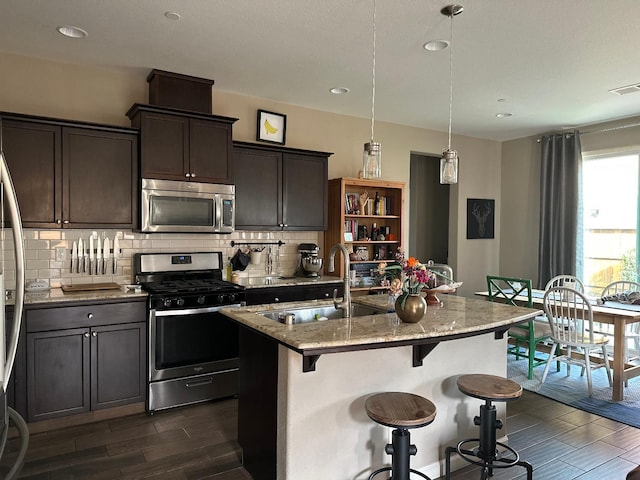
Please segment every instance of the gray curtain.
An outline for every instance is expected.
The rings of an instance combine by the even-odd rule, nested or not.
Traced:
[[[579,231],[581,230],[581,217],[579,213],[581,155],[580,133],[576,130],[575,132],[557,134],[541,137],[541,175],[540,192],[541,196],[538,277],[538,288],[542,289],[553,276],[561,274],[576,275],[577,244]]]

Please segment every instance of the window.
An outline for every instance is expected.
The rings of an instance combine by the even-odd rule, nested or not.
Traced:
[[[599,296],[603,287],[615,280],[629,280],[638,281],[638,266],[636,255],[638,244],[638,183],[640,151],[583,156],[581,204],[582,214],[582,239],[579,230],[577,275],[583,279],[587,294]]]

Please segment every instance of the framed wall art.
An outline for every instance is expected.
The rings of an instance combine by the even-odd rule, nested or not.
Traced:
[[[467,201],[467,239],[494,239],[495,208],[495,199],[475,199],[469,198]]]
[[[286,123],[286,115],[262,110],[257,110],[257,141],[260,141],[285,145]]]

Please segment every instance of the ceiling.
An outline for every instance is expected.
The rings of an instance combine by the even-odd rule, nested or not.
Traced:
[[[373,0],[3,0],[0,9],[0,51],[64,62],[136,70],[146,75],[153,68],[216,80],[213,93],[222,90],[315,109],[371,119],[372,87]],[[640,92],[622,96],[609,93],[610,89],[640,83],[640,0],[460,0],[465,12],[453,19],[453,133],[501,141],[556,130],[640,115]],[[426,52],[422,45],[429,40],[450,39],[451,20],[439,12],[447,0],[377,0],[376,8],[375,120],[447,132],[449,107],[449,50]],[[77,25],[90,33],[85,39],[68,39],[55,32],[59,25]],[[341,96],[330,94],[330,87],[348,87],[350,92]],[[180,20],[167,19],[165,12],[178,12]],[[512,113],[510,118],[496,118],[502,112]]]

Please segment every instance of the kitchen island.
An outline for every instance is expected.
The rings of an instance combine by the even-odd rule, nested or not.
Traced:
[[[243,464],[256,480],[276,479],[280,480],[337,478],[346,479],[366,478],[371,471],[391,460],[384,450],[389,430],[369,420],[364,410],[364,402],[370,394],[385,391],[405,391],[422,395],[436,404],[438,411],[435,421],[427,427],[412,431],[412,443],[417,444],[418,452],[412,459],[412,467],[436,479],[440,474],[440,460],[444,448],[474,434],[473,419],[481,402],[461,395],[456,388],[456,375],[467,373],[506,374],[506,339],[503,335],[511,325],[525,321],[541,313],[537,310],[492,303],[445,294],[442,307],[429,307],[424,318],[417,324],[400,323],[395,312],[287,326],[257,313],[331,304],[325,301],[256,306],[221,311],[241,325],[240,334],[240,379],[238,440],[243,449]],[[387,297],[381,296],[354,297],[352,302],[386,310]],[[498,405],[500,419],[505,420],[505,407]]]

